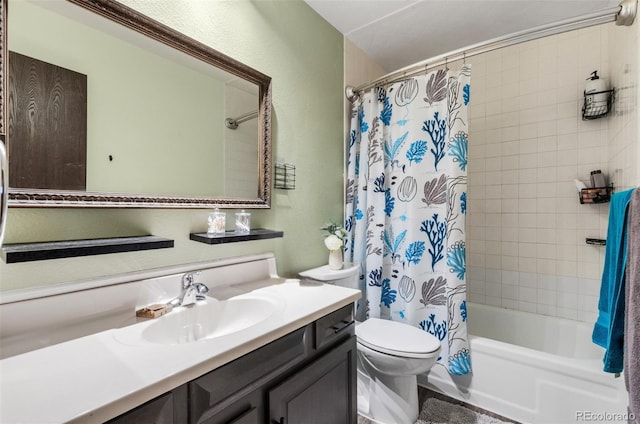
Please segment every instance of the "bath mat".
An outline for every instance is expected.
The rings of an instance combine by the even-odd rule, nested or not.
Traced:
[[[493,417],[476,412],[461,405],[454,404],[434,398],[427,398],[423,404],[416,424],[501,424],[505,422]]]
[[[428,397],[423,401],[421,401],[421,410],[418,418],[415,424],[505,424],[516,423],[513,421],[504,421],[494,417],[478,412],[472,410],[462,405],[452,403],[432,397]],[[375,424],[370,420],[358,415],[357,424]],[[428,395],[444,396],[427,390]],[[426,389],[419,388],[421,391]]]

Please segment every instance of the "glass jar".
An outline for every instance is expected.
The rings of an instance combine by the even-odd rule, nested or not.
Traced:
[[[221,211],[216,208],[214,212],[210,213],[208,217],[208,226],[207,235],[219,235],[225,233],[226,225],[226,213]]]
[[[241,212],[236,212],[235,217],[235,232],[239,234],[248,234],[250,231],[250,213],[243,210],[239,211]]]

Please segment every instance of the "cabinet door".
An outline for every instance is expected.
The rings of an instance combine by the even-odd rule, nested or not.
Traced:
[[[288,424],[355,424],[357,420],[356,389],[356,338],[353,336],[313,362],[268,392],[269,406],[269,423]]]
[[[172,391],[164,394],[107,422],[107,424],[138,424],[142,423],[149,424],[182,424],[187,422],[188,409],[187,398],[187,387],[184,385]]]
[[[264,417],[264,404],[262,400],[263,390],[258,389],[241,397],[237,400],[233,402],[228,402],[224,401],[218,404],[197,416],[197,424],[255,424],[260,423],[265,419],[259,417]]]

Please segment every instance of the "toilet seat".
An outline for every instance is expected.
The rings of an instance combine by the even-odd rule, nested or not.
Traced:
[[[432,335],[415,327],[403,323],[387,320],[375,318],[370,318],[355,327],[358,344],[359,343],[369,348],[382,353],[399,357],[414,358],[429,358],[438,353],[441,347],[438,339]]]

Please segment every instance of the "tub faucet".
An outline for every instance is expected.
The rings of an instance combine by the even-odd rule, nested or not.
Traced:
[[[196,277],[201,273],[197,272],[194,277],[194,273],[187,273],[183,275],[182,280],[183,291],[181,295],[169,303],[175,306],[186,306],[186,307],[194,305],[199,300],[205,300],[207,294],[209,290],[205,284],[196,281]]]

